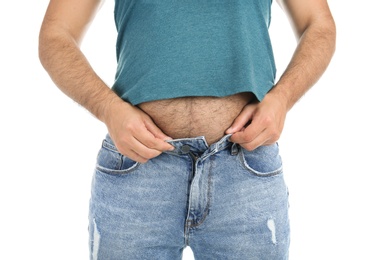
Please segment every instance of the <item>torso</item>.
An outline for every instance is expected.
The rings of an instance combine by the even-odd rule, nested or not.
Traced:
[[[188,97],[148,102],[137,105],[152,118],[157,126],[167,135],[175,139],[191,137],[204,136],[209,144],[214,143],[224,136],[226,130],[230,127],[234,120],[242,110],[244,106],[250,102],[255,97],[250,93],[241,93],[230,96],[224,97]]]

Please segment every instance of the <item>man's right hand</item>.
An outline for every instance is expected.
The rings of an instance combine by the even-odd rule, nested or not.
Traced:
[[[105,123],[113,140],[119,151],[124,155],[134,160],[142,163],[161,154],[161,152],[174,149],[171,145],[164,141],[170,138],[163,133],[146,113],[119,98],[97,75],[80,49],[80,45],[83,34],[92,20],[102,1],[92,0],[50,0],[40,32],[39,45],[39,56],[42,64],[58,87],[67,95]]]
[[[164,151],[169,151],[174,149],[174,147],[165,141],[172,139],[161,131],[147,114],[140,109],[132,105],[121,100],[110,104],[106,109],[103,121],[107,127],[111,138],[120,153],[138,162],[143,163],[159,155]]]

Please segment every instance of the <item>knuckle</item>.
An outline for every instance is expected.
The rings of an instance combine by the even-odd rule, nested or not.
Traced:
[[[135,124],[131,122],[128,122],[124,124],[124,126],[125,130],[129,132],[133,132],[137,131],[137,124]]]
[[[146,140],[145,139],[143,143],[146,147],[151,148],[155,148],[155,144],[153,140],[149,139]]]
[[[275,130],[271,132],[271,136],[270,140],[273,142],[277,142],[275,141],[279,140],[280,136],[280,132],[276,130]]]
[[[243,141],[247,143],[252,141],[252,137],[248,135],[245,135],[242,137]]]
[[[272,124],[273,121],[271,117],[270,116],[266,116],[263,120],[263,123],[266,125],[268,125]]]

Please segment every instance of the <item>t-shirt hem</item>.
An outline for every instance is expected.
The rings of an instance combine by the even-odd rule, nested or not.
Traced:
[[[240,89],[236,91],[225,92],[221,94],[209,93],[202,93],[196,92],[185,93],[178,95],[172,95],[172,93],[167,93],[167,95],[161,95],[161,92],[158,96],[156,95],[149,95],[147,96],[143,95],[139,95],[138,97],[135,95],[130,96],[128,93],[121,96],[122,99],[127,102],[131,103],[133,105],[138,105],[142,103],[150,102],[155,101],[171,99],[187,97],[207,97],[205,96],[212,97],[224,97],[234,95],[239,93],[243,93],[248,92],[253,93],[257,100],[261,102],[266,94],[267,94],[272,87],[270,87],[270,88],[259,91],[256,92],[251,89]]]

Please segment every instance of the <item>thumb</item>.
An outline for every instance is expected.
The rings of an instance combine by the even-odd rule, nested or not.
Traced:
[[[153,121],[146,120],[145,125],[148,131],[153,134],[156,138],[166,141],[167,140],[172,140],[172,138],[166,135],[160,128],[155,125]]]
[[[248,123],[253,117],[253,110],[248,108],[251,108],[249,107],[245,107],[243,110],[237,117],[232,124],[226,131],[225,133],[228,134],[233,134],[242,130]]]

